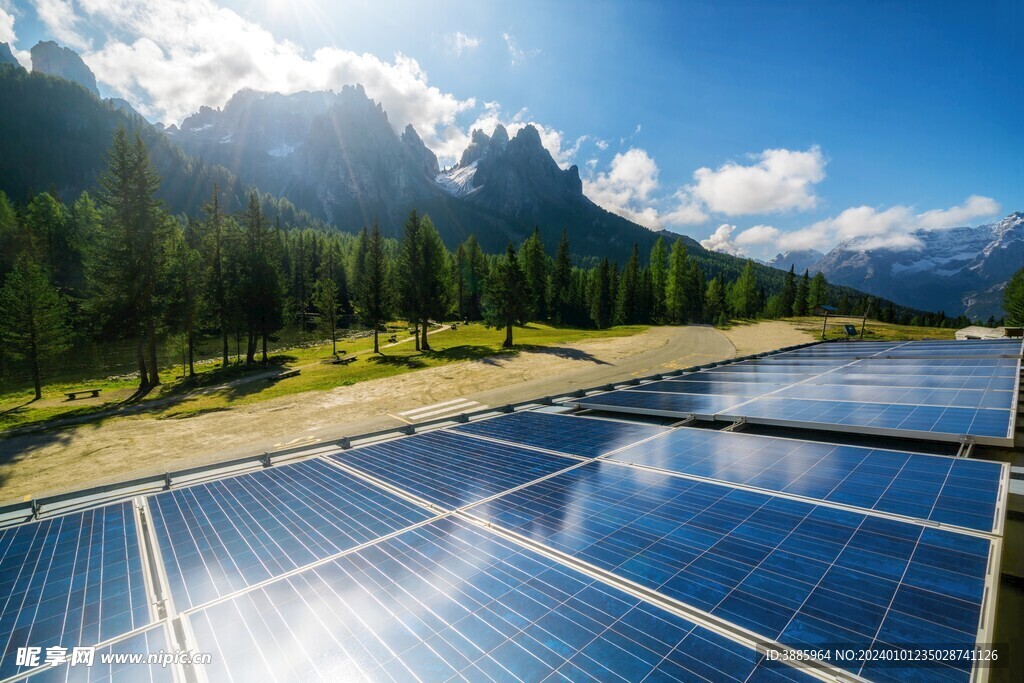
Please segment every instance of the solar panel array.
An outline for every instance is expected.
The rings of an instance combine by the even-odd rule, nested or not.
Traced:
[[[817,429],[952,442],[969,439],[981,444],[1013,446],[1022,351],[1021,340],[996,340],[941,342],[848,342],[818,345],[757,359],[704,369],[659,381],[583,398],[576,402],[578,406],[606,411],[710,420],[744,421],[778,426]]]
[[[879,680],[905,679],[908,669],[818,659],[795,663],[771,662],[756,643],[796,648],[971,648],[990,639],[1009,470],[1001,463],[676,426],[671,428],[596,417],[525,411],[363,446],[0,530],[0,680],[164,680],[235,681],[388,680],[675,680],[798,681],[852,674]],[[636,410],[673,412],[674,400],[751,400],[750,391],[831,385],[805,382],[859,363],[865,376],[882,362],[903,368],[883,377],[914,377],[921,349],[865,344],[873,356],[867,366],[829,346],[708,371],[605,395],[657,402]],[[210,664],[191,666],[17,666],[17,647],[96,646],[96,654],[189,649],[212,654]],[[992,350],[945,358],[930,346],[938,371],[929,376],[990,381],[1017,367]],[[967,659],[913,668],[914,680],[970,681],[985,671]],[[969,387],[931,387],[942,407],[997,411]],[[774,400],[820,403],[823,399],[790,396]],[[710,391],[717,385],[739,387],[726,395]],[[866,398],[853,389],[840,403]],[[692,393],[674,389],[688,383],[702,388]]]

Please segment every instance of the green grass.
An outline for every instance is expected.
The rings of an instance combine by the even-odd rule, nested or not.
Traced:
[[[863,339],[877,341],[906,341],[928,339],[955,339],[955,329],[900,325],[868,319],[865,328]],[[826,330],[825,339],[847,339],[843,324],[850,324],[856,327],[859,333],[861,327],[860,318],[830,318]],[[816,339],[821,339],[822,317],[802,317],[786,319],[796,324],[797,328],[814,335]]]
[[[348,365],[333,365],[325,362],[333,357],[330,344],[277,349],[272,352],[269,365],[220,367],[219,362],[204,362],[196,366],[197,376],[184,380],[180,379],[182,369],[179,365],[161,370],[162,385],[137,402],[142,415],[162,419],[180,419],[309,391],[323,391],[364,381],[389,377],[424,368],[483,358],[516,354],[523,350],[591,339],[632,335],[647,330],[647,326],[624,326],[603,330],[559,328],[536,324],[514,330],[515,349],[502,349],[503,330],[488,329],[479,324],[461,325],[454,331],[447,329],[430,335],[431,352],[416,352],[412,341],[382,349],[382,355],[372,355],[372,337],[338,341],[338,350],[357,359]],[[125,377],[52,382],[44,386],[44,400],[33,402],[30,388],[0,393],[0,430],[36,425],[67,418],[80,418],[99,413],[91,423],[98,423],[116,416],[108,411],[124,408],[137,387],[137,379]],[[101,398],[68,402],[63,393],[83,388],[102,388]],[[254,375],[279,374],[293,368],[302,368],[298,376],[282,379],[244,379]],[[400,341],[409,337],[404,325],[395,325],[380,337],[381,346],[387,344],[387,337],[396,333]],[[237,382],[235,386],[222,387],[228,382]]]

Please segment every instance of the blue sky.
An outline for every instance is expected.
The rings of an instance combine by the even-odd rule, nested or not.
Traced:
[[[0,40],[12,40],[20,58],[39,39],[55,39],[78,50],[97,74],[104,94],[124,96],[153,120],[176,122],[202,104],[219,107],[240,86],[279,90],[332,87],[359,79],[383,103],[397,127],[411,121],[444,162],[454,163],[473,126],[536,124],[559,163],[579,165],[588,195],[600,204],[651,227],[663,227],[707,240],[707,246],[765,257],[785,248],[827,248],[844,239],[865,247],[915,246],[910,229],[975,224],[1024,208],[1024,89],[1020,85],[1024,10],[1019,3],[871,2],[520,2],[505,6],[478,2],[286,2],[282,0],[167,0],[158,4],[103,0],[0,0]]]

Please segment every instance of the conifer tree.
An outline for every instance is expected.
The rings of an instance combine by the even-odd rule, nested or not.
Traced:
[[[672,245],[669,258],[669,266],[667,275],[665,305],[668,322],[675,324],[687,323],[692,307],[690,300],[691,293],[688,288],[689,282],[689,260],[685,246],[681,239],[677,239]]]
[[[638,245],[634,243],[633,251],[619,280],[616,300],[614,321],[618,324],[635,324],[638,320],[641,277],[639,266],[639,252]]]
[[[548,299],[548,260],[544,250],[544,245],[539,233],[539,229],[535,228],[534,232],[523,243],[520,250],[518,259],[526,280],[528,309],[527,314],[527,319],[543,320],[548,317],[547,305]]]
[[[510,242],[507,247],[505,256],[498,260],[487,283],[487,304],[485,308],[486,321],[490,326],[505,328],[505,338],[501,347],[510,349],[513,345],[513,325],[526,317],[528,303],[525,276],[518,262],[514,245]]]
[[[793,306],[793,315],[799,317],[808,315],[808,299],[810,283],[809,273],[806,269],[801,279],[798,283],[796,287]]]
[[[791,264],[791,268],[786,274],[780,294],[778,307],[780,317],[785,317],[794,315],[793,311],[796,294],[796,285],[795,266]]]
[[[380,354],[378,334],[380,326],[386,321],[391,312],[391,295],[389,287],[389,267],[382,237],[378,224],[374,223],[366,241],[363,265],[360,269],[360,279],[356,290],[358,311],[362,321],[374,330],[374,354]]]
[[[665,315],[665,305],[667,278],[667,255],[664,237],[660,236],[651,249],[649,266],[652,284],[651,318],[656,322],[663,322]]]
[[[551,275],[551,302],[552,314],[557,324],[564,324],[568,315],[568,309],[572,296],[571,292],[572,282],[572,266],[569,241],[567,231],[563,228],[562,236],[558,246]]]

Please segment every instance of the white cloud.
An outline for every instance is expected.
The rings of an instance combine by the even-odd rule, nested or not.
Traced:
[[[704,210],[686,191],[681,189],[673,195],[675,206],[662,217],[665,223],[671,225],[698,225],[706,222],[710,218]]]
[[[999,212],[1001,206],[993,199],[973,194],[959,205],[944,209],[935,209],[916,214],[912,206],[896,205],[883,209],[867,206],[850,207],[836,216],[817,222],[803,229],[781,234],[776,242],[779,248],[785,250],[815,248],[825,250],[838,242],[844,249],[855,250],[899,249],[915,249],[923,246],[922,241],[911,233],[918,229],[938,230],[965,225],[969,220],[990,216]]]
[[[60,42],[78,50],[86,50],[92,47],[91,41],[82,34],[79,29],[80,18],[75,12],[71,0],[34,0],[35,11],[39,19],[46,27],[50,35]],[[89,0],[84,0],[83,4],[89,4]]]
[[[652,229],[660,228],[662,223],[655,208],[649,205],[652,192],[658,188],[658,166],[645,150],[638,148],[632,148],[625,152],[616,154],[611,162],[609,171],[600,173],[583,181],[584,193],[595,203],[612,212]]]
[[[458,31],[453,34],[449,34],[445,36],[445,41],[448,47],[448,50],[457,56],[461,56],[464,52],[476,49],[482,42],[480,38],[471,36]]]
[[[569,146],[565,148],[565,134],[561,131],[533,120],[527,108],[523,108],[510,116],[506,115],[498,102],[491,101],[483,103],[483,111],[464,131],[453,126],[447,129],[448,134],[440,145],[431,147],[441,159],[456,161],[470,142],[471,130],[479,129],[491,136],[497,125],[501,124],[506,128],[510,138],[515,136],[521,129],[528,125],[534,126],[537,130],[543,145],[551,154],[560,167],[567,168],[573,163],[582,145],[590,137],[585,135],[579,137]]]
[[[521,64],[529,58],[540,54],[541,50],[537,48],[525,50],[519,46],[516,37],[506,32],[501,35],[506,44],[511,60],[511,64],[514,66]]]
[[[599,150],[604,151],[608,149],[609,143],[605,140],[599,139],[595,141],[595,144]]]
[[[743,231],[736,236],[735,243],[739,246],[743,247],[770,244],[774,242],[778,237],[780,232],[777,228],[766,225],[756,225]]]
[[[825,158],[819,147],[813,146],[805,152],[782,149],[768,149],[756,156],[757,162],[747,167],[734,162],[728,162],[717,169],[701,168],[694,173],[695,183],[685,189],[712,212],[730,215],[741,215],[774,213],[815,208],[818,200],[813,187],[825,178]]]
[[[14,28],[15,19],[13,15],[8,12],[2,7],[0,7],[0,41],[12,45],[16,43],[17,39]]]
[[[722,224],[707,238],[700,241],[701,246],[710,251],[725,253],[735,255],[741,255],[741,251],[731,239],[731,235],[737,226],[726,224]]]
[[[975,219],[995,216],[1001,211],[1001,205],[992,198],[976,195],[971,195],[962,204],[944,210],[940,209],[926,211],[918,216],[918,224],[922,227],[928,229],[943,229],[963,226]]]

